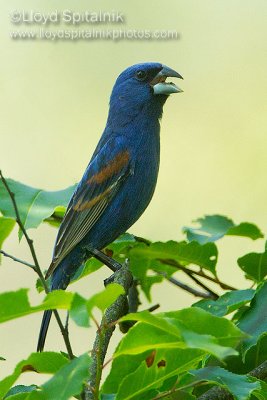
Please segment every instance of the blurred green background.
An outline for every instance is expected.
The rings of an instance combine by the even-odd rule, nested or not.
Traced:
[[[235,222],[248,221],[257,223],[263,232],[267,231],[266,151],[267,143],[267,2],[263,0],[216,0],[114,1],[18,1],[0,2],[1,42],[0,85],[1,156],[0,166],[5,175],[30,185],[50,190],[65,188],[80,179],[104,127],[108,109],[109,96],[115,79],[124,68],[137,62],[159,61],[175,69],[184,76],[184,81],[179,83],[185,93],[171,96],[166,105],[162,123],[162,154],[159,181],[153,201],[144,215],[131,229],[132,233],[155,240],[182,239],[181,227],[190,224],[191,220],[206,214],[220,213],[233,218]],[[108,28],[164,30],[177,30],[181,36],[180,40],[150,41],[117,41],[106,40],[86,41],[47,41],[11,40],[10,30],[37,30],[39,26],[13,25],[10,21],[10,12],[23,9],[49,13],[55,10],[121,11],[127,20],[123,25],[97,25],[97,29]],[[0,365],[0,378],[11,371],[16,362],[35,350],[41,314],[2,325],[0,332],[0,354],[8,359]],[[251,250],[261,250],[265,243],[261,240],[255,243],[247,239],[225,238],[219,245],[219,275],[234,286],[245,287],[247,283],[241,280],[235,258]],[[14,290],[19,287],[30,287],[32,303],[40,302],[42,296],[35,293],[35,275],[25,267],[4,259],[0,271],[1,291]],[[189,305],[194,301],[193,297],[166,283],[153,290],[154,303],[161,303],[161,309],[175,309]],[[41,264],[45,270],[50,261],[56,230],[44,225],[36,231],[31,232]],[[99,272],[70,288],[87,297],[102,288],[102,281],[109,273],[105,267]],[[80,354],[93,344],[94,332],[79,328],[71,329],[74,352]],[[4,246],[5,250],[19,257],[30,260],[30,254],[24,242],[18,244],[15,232]],[[64,349],[58,328],[52,323],[47,342],[47,349]],[[31,383],[43,379],[28,374],[20,382]],[[74,29],[89,29],[93,26],[81,25]]]

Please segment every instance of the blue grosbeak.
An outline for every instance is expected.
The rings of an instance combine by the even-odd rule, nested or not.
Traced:
[[[149,204],[154,192],[158,175],[160,155],[160,120],[163,110],[163,106],[169,94],[183,91],[174,84],[165,82],[167,77],[182,78],[180,74],[166,66],[159,63],[144,63],[134,65],[128,68],[119,75],[113,88],[110,100],[110,107],[106,126],[89,164],[69,203],[58,233],[54,250],[53,259],[45,278],[51,277],[51,290],[60,289],[66,289],[72,277],[80,266],[87,258],[94,254],[93,250],[100,250],[113,241],[130,227],[141,215]],[[50,309],[44,313],[37,348],[39,352],[43,350],[51,315]]]

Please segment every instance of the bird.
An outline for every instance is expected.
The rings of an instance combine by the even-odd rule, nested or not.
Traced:
[[[141,216],[150,202],[155,190],[159,170],[160,156],[160,122],[166,100],[173,93],[178,93],[183,91],[172,82],[167,82],[166,79],[171,77],[183,79],[179,73],[163,64],[156,62],[146,62],[133,65],[124,70],[118,77],[111,92],[108,115],[105,128],[88,165],[70,200],[57,234],[51,265],[46,274],[45,279],[51,278],[50,291],[61,289],[65,290],[78,268],[98,250],[100,251],[129,229]],[[43,351],[51,316],[53,310],[46,310],[43,315],[37,347],[37,351]]]

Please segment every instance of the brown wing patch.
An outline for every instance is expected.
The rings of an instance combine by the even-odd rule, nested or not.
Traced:
[[[126,151],[121,152],[105,167],[98,173],[91,177],[87,182],[88,184],[97,183],[95,184],[100,184],[119,172],[129,161],[130,156],[128,151],[124,150]]]
[[[46,275],[46,279],[51,275],[66,256],[85,236],[95,224],[109,203],[110,199],[116,194],[121,182],[128,176],[128,170],[130,158],[130,154],[126,149],[117,154],[111,161],[107,162],[100,172],[94,174],[87,178],[87,184],[74,193],[62,223],[60,227],[54,251],[53,260]],[[104,161],[103,159],[102,166]],[[89,171],[90,173],[90,164]]]
[[[73,206],[73,210],[80,212],[91,208],[107,195],[110,191],[111,192],[112,187],[111,187],[107,189],[99,195],[88,201],[79,200],[77,204]]]

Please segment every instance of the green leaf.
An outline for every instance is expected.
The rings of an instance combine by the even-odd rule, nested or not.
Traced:
[[[21,289],[17,291],[4,293],[0,294],[0,323],[41,311],[53,309],[65,309],[70,310],[70,317],[80,326],[89,326],[89,320],[88,315],[92,314],[92,308],[95,307],[99,308],[103,312],[108,307],[117,299],[119,295],[124,294],[124,290],[121,285],[114,283],[109,285],[101,292],[96,294],[87,300],[75,293],[67,292],[60,290],[55,290],[48,294],[40,305],[34,306],[30,305],[28,297],[28,289]]]
[[[219,340],[211,335],[207,334],[199,334],[185,329],[183,332],[183,338],[187,346],[187,347],[200,349],[210,354],[219,359],[223,359],[231,355],[238,355],[237,351],[230,347],[222,346],[219,344]]]
[[[62,221],[66,210],[66,206],[57,206],[54,210],[54,212],[50,215],[52,216],[47,217],[44,221],[55,227],[59,227]]]
[[[240,340],[245,336],[243,332],[230,321],[227,319],[215,316],[207,312],[196,307],[192,307],[181,310],[168,312],[163,314],[165,318],[171,318],[172,322],[176,320],[180,321],[187,329],[192,331],[201,335],[209,335],[214,336],[217,340],[219,345],[223,346],[236,347]]]
[[[101,400],[115,400],[116,398],[116,394],[102,394],[101,396]]]
[[[234,374],[222,368],[218,367],[207,367],[194,371],[190,371],[197,379],[197,381],[205,381],[214,383],[229,390],[233,394],[237,400],[247,400],[252,393],[256,390],[260,388],[260,384],[257,382],[252,382],[249,377],[241,375]]]
[[[18,394],[27,393],[29,393],[35,390],[38,387],[35,385],[26,386],[22,385],[18,385],[13,387],[8,391],[8,392],[5,397],[5,399],[8,398],[11,400],[14,400],[19,398]],[[20,396],[20,398],[27,397],[25,396]]]
[[[48,399],[67,400],[71,398],[71,396],[78,395],[82,390],[83,384],[89,376],[89,368],[91,363],[91,359],[87,353],[77,358],[73,359],[71,362],[64,366],[59,370],[56,373],[52,378],[41,386],[41,394],[40,399]]]
[[[265,251],[262,253],[250,253],[238,259],[238,264],[241,269],[245,272],[248,278],[253,280],[257,282],[260,282],[266,277],[267,273],[267,243],[265,246]]]
[[[111,283],[101,292],[96,294],[89,299],[87,303],[87,310],[89,314],[89,316],[92,312],[93,307],[97,307],[98,308],[103,312],[104,312],[106,308],[116,301],[119,296],[125,293],[123,287],[120,285],[116,283]]]
[[[3,243],[5,240],[9,235],[13,229],[15,224],[15,222],[13,219],[0,216],[0,250],[2,247]],[[1,262],[1,253],[0,255],[0,264]]]
[[[6,399],[11,400],[30,400],[31,396],[31,394],[36,393],[35,391],[30,391],[32,392],[24,392],[15,394],[11,396],[5,397],[4,400]],[[38,399],[34,399],[32,396],[32,400],[36,400]]]
[[[117,393],[120,384],[124,378],[136,370],[140,365],[144,361],[149,357],[153,356],[155,352],[147,351],[147,352],[134,355],[123,355],[112,360],[112,366],[109,374],[103,384],[102,391],[104,393]]]
[[[38,293],[40,293],[44,291],[44,289],[41,281],[40,278],[37,278],[36,282],[35,287]]]
[[[54,217],[62,220],[64,216],[66,210],[66,206],[59,206],[55,207],[53,215]]]
[[[190,308],[184,310],[156,315],[152,315],[147,312],[142,312],[133,314],[129,314],[122,318],[121,321],[131,320],[140,322],[132,327],[122,340],[114,355],[116,357],[126,354],[138,354],[152,349],[169,348],[198,348],[221,359],[237,353],[233,348],[243,336],[242,332],[232,323],[228,320],[216,317],[202,310],[195,308]]]
[[[48,309],[64,309],[69,310],[71,307],[73,299],[76,295],[75,293],[67,292],[63,290],[55,290],[49,293],[48,293],[43,302],[43,303],[38,306],[32,307],[38,311],[40,310],[40,311]]]
[[[243,340],[241,346],[241,351],[243,356],[243,360],[245,360],[246,354],[249,349],[253,346],[255,346],[259,339],[264,335],[266,335],[267,329],[267,306],[266,308],[267,300],[267,281],[259,288],[251,302],[250,308],[243,313],[238,323],[238,327],[251,336]]]
[[[135,238],[135,236],[129,233],[124,233],[112,243],[107,246],[107,249],[113,252],[113,255],[120,255],[126,250],[128,250],[128,248],[133,246],[137,244],[138,243]]]
[[[267,386],[266,382],[262,381],[259,380],[260,386],[261,386],[259,390],[257,390],[252,394],[259,400],[266,400]]]
[[[214,243],[209,243],[202,245],[196,242],[187,243],[183,242],[167,241],[169,242],[155,242],[148,246],[148,245],[141,243],[130,250],[129,257],[131,261],[130,266],[135,276],[139,277],[140,272],[142,275],[142,269],[140,266],[146,265],[146,269],[153,269],[153,262],[160,260],[173,260],[177,261],[183,265],[194,264],[206,269],[213,273],[215,275],[215,269],[217,261],[218,253],[217,249]]]
[[[78,294],[75,294],[75,295],[72,302],[70,312],[70,316],[78,326],[84,327],[88,327],[89,325],[89,318],[87,308],[87,301],[83,297]]]
[[[199,218],[192,222],[198,223],[199,227],[196,228],[184,227],[184,232],[186,233],[188,241],[192,241],[194,240],[202,244],[215,241],[219,239],[225,235],[230,228],[234,226],[234,224],[232,220],[226,217],[219,215],[207,215],[203,218]]]
[[[194,349],[187,349],[183,350],[179,349],[175,351],[163,349],[155,352],[154,359],[152,361],[152,365],[147,365],[146,361],[143,361],[135,371],[125,376],[119,387],[116,400],[135,400],[149,398],[153,397],[144,397],[145,394],[153,393],[156,389],[160,388],[164,381],[185,371],[192,368],[192,364],[196,366],[203,357],[203,353],[201,351]]]
[[[76,272],[71,280],[71,284],[73,282],[75,282],[92,273],[96,271],[102,267],[103,265],[103,263],[98,260],[94,258],[89,258],[85,263],[80,266]]]
[[[123,338],[114,356],[114,357],[118,357],[122,355],[128,354],[135,355],[149,350],[165,348],[170,348],[174,349],[181,348],[186,348],[186,345],[182,339],[181,333],[179,337],[176,335],[171,333],[167,333],[165,329],[161,329],[144,323],[139,323],[134,325]]]
[[[15,292],[9,292],[0,294],[0,322],[3,322],[28,314],[31,308],[28,298],[27,294],[28,290],[26,289],[20,289]]]
[[[250,289],[244,290],[236,290],[227,292],[216,300],[204,299],[199,301],[192,306],[198,307],[203,309],[208,312],[219,317],[224,316],[238,309],[249,302],[254,296],[256,290]]]
[[[184,231],[187,235],[187,239],[190,241],[196,241],[202,244],[215,241],[221,238],[226,235],[239,236],[247,237],[255,240],[264,237],[262,233],[256,225],[249,223],[245,222],[238,225],[234,224],[232,220],[224,216],[218,215],[207,215],[203,217],[205,218],[200,218],[194,221],[194,222],[199,224],[199,227],[195,228],[185,227]]]
[[[25,228],[26,229],[38,227],[42,221],[51,216],[58,206],[66,206],[76,186],[75,185],[63,190],[55,191],[46,191],[38,188],[34,188],[13,180],[7,178],[7,182],[11,190],[15,195],[15,199],[17,204],[21,220]],[[15,212],[10,197],[1,181],[0,183],[0,210],[5,217],[9,217],[15,219]]]
[[[256,225],[251,223],[245,222],[238,224],[229,229],[226,235],[233,236],[247,237],[253,240],[256,240],[264,237],[263,233],[260,230]]]
[[[238,356],[234,356],[228,357],[225,361],[225,368],[234,373],[242,374],[246,374],[267,360],[267,335],[264,335],[258,340],[256,345],[251,347],[246,353],[245,362],[243,362],[241,352]]]
[[[31,306],[27,295],[28,289],[21,289],[14,292],[8,292],[0,294],[0,323],[4,322],[40,311],[49,309],[53,309],[57,308],[62,309],[69,309],[73,298],[74,294],[69,292],[65,292],[61,290],[54,291],[48,294],[45,299],[43,303],[37,306]]]
[[[149,302],[153,301],[152,300],[151,295],[151,289],[154,284],[156,284],[160,283],[164,280],[164,276],[156,275],[152,276],[146,276],[144,280],[142,281],[141,286],[144,293]]]
[[[51,352],[44,352],[42,353],[32,353],[29,358],[18,363],[13,373],[0,381],[0,398],[2,398],[9,390],[17,380],[21,373],[29,371],[33,371],[39,373],[46,373],[53,374],[60,368],[64,365],[68,363],[68,359],[65,358],[62,354]]]

